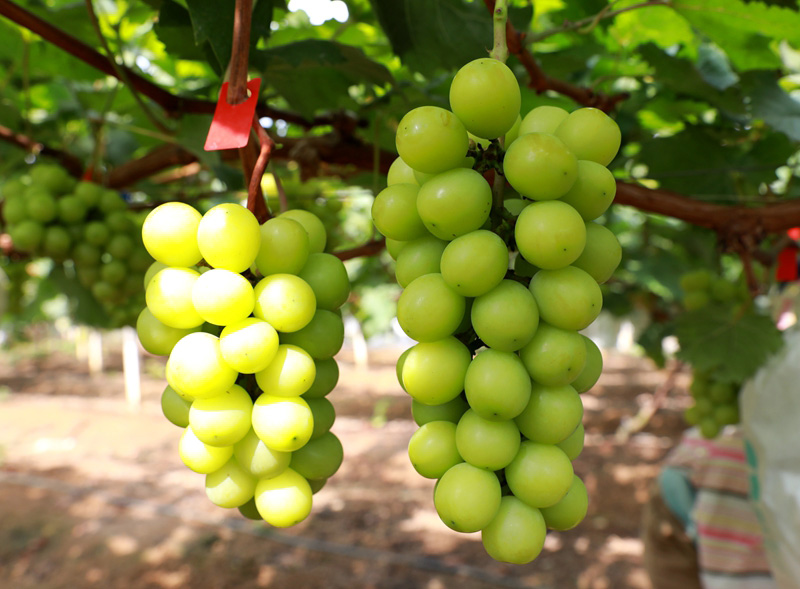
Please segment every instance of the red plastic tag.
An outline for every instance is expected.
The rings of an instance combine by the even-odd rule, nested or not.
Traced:
[[[798,265],[797,260],[798,248],[791,246],[783,249],[778,256],[776,272],[776,280],[779,282],[792,282],[798,280]]]
[[[247,145],[258,98],[260,86],[260,77],[248,81],[247,85],[250,95],[245,101],[235,105],[230,105],[227,101],[228,82],[223,83],[220,92],[213,119],[209,130],[204,148],[207,151],[240,148]]]

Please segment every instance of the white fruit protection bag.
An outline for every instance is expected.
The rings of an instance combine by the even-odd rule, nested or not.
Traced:
[[[764,547],[776,582],[780,589],[797,589],[800,585],[800,328],[794,327],[784,333],[785,347],[769,360],[742,389],[740,397],[742,429],[744,433],[747,458],[751,468],[750,496],[764,532]]]

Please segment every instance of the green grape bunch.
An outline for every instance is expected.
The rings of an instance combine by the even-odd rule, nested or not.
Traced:
[[[119,193],[95,183],[75,180],[61,167],[46,162],[31,165],[29,172],[6,182],[2,188],[4,225],[15,250],[37,257],[46,257],[65,267],[84,288],[88,289],[109,317],[111,327],[133,325],[143,302],[141,283],[146,271],[153,261],[141,240],[141,215],[129,209]]]
[[[740,422],[738,399],[743,382],[720,379],[718,372],[693,368],[690,388],[693,404],[684,412],[684,419],[689,425],[696,426],[704,438],[714,439],[726,425],[734,425]],[[682,274],[679,281],[682,293],[681,304],[684,311],[691,312],[706,309],[712,306],[729,308],[731,316],[735,316],[753,305],[750,296],[742,281],[731,281],[706,269],[697,269]]]
[[[335,417],[334,407],[326,397],[338,383],[339,369],[334,356],[343,345],[344,329],[340,308],[350,295],[350,284],[343,262],[325,250],[327,237],[322,221],[306,210],[290,210],[261,224],[249,210],[237,203],[218,204],[202,215],[188,204],[175,202],[161,204],[147,216],[142,227],[143,242],[155,261],[145,276],[146,306],[138,316],[137,329],[142,346],[150,353],[167,356],[165,389],[161,401],[166,419],[184,429],[179,445],[180,458],[189,469],[205,475],[206,496],[219,507],[236,508],[247,518],[261,520],[279,528],[302,522],[311,512],[313,496],[338,469],[343,459],[342,443],[331,430]]]
[[[397,305],[397,319],[402,330],[417,343],[400,356],[396,369],[400,384],[411,398],[412,415],[419,427],[409,441],[408,456],[419,475],[437,480],[432,501],[445,525],[464,533],[480,531],[485,551],[496,560],[522,564],[534,560],[542,550],[547,529],[566,530],[578,525],[588,511],[588,494],[572,463],[582,450],[584,441],[582,393],[594,386],[602,370],[602,355],[592,340],[579,332],[594,322],[603,307],[601,284],[609,280],[621,260],[621,247],[615,236],[598,220],[614,200],[616,184],[607,166],[618,152],[622,138],[617,124],[600,110],[582,107],[572,112],[543,105],[520,117],[521,92],[513,72],[499,60],[486,58],[473,61],[460,68],[450,87],[450,110],[434,106],[415,107],[400,120],[396,136],[397,158],[390,167],[386,188],[376,195],[372,210],[374,224],[385,237],[389,253],[396,261],[396,277],[403,290]],[[484,171],[493,169],[511,188],[494,189]]]

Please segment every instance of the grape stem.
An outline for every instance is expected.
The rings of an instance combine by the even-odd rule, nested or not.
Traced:
[[[490,57],[505,63],[508,57],[508,50],[506,33],[507,29],[506,25],[508,13],[506,0],[495,0],[493,12],[493,21],[494,25],[493,29],[494,43]]]

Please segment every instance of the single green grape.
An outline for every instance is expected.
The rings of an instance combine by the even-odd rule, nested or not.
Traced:
[[[519,415],[529,402],[531,390],[531,379],[518,355],[509,351],[502,351],[490,348],[479,352],[471,362],[466,373],[464,385],[466,397],[471,408],[482,418],[492,420],[509,420]],[[502,396],[496,393],[502,391]]]
[[[156,355],[168,356],[178,341],[188,334],[200,330],[199,326],[187,329],[183,329],[171,327],[164,324],[156,318],[148,308],[144,306],[137,319],[136,328],[139,339],[142,346],[148,353]]]
[[[73,259],[82,265],[90,266],[94,266],[100,263],[101,254],[99,250],[87,244],[77,244],[73,252]],[[155,261],[147,266],[143,281],[145,290],[154,276],[163,269],[169,267],[161,262]],[[79,247],[81,251],[80,257],[77,257]]]
[[[404,240],[397,240],[386,237],[385,239],[386,249],[392,259],[396,261],[400,253],[405,247],[409,242]]]
[[[435,479],[441,478],[450,468],[463,461],[457,449],[456,440],[456,424],[449,421],[431,421],[421,426],[411,437],[408,446],[408,454],[410,462],[417,473],[426,478]]]
[[[554,326],[567,330],[580,330],[589,326],[598,316],[602,308],[602,295],[599,285],[588,273],[572,265],[554,270],[541,270],[535,274],[530,283],[530,290],[533,294],[542,320]]]
[[[292,332],[303,328],[310,322],[316,312],[316,298],[312,289],[303,279],[291,274],[273,274],[260,280],[254,288],[255,300],[253,315],[266,321],[279,332]]]
[[[310,440],[313,430],[313,418],[311,410],[307,402],[299,397],[280,397],[264,393],[259,396],[254,403],[252,417],[252,426],[259,438],[271,449],[284,452],[292,452],[302,447]]]
[[[180,393],[198,399],[219,395],[230,389],[239,374],[225,362],[220,350],[219,338],[211,334],[203,332],[196,332],[187,335],[175,345],[167,361],[166,368],[167,383]]]
[[[332,403],[326,397],[314,398],[308,398],[304,397],[312,412],[313,426],[311,440],[318,438],[328,432],[334,424],[336,415],[335,409]]]
[[[495,517],[481,532],[482,543],[487,552],[493,559],[514,564],[526,564],[534,560],[542,552],[546,535],[546,527],[544,519],[539,510],[526,504],[513,495],[503,496]]]
[[[444,523],[453,530],[461,532],[475,532],[487,527],[497,514],[501,501],[501,487],[496,475],[492,472],[463,462],[452,467],[439,479],[434,491],[434,504],[438,514]]]
[[[312,505],[312,491],[308,481],[301,475],[292,469],[287,467],[280,475],[267,479],[261,479],[257,482],[254,496],[257,509],[262,518],[271,525],[280,528],[293,526],[307,518],[311,511]]]
[[[509,261],[508,249],[502,239],[496,234],[487,230],[476,230],[457,237],[447,244],[441,255],[441,274],[446,283],[458,293],[467,297],[477,297],[490,291],[502,281],[508,269]]]
[[[337,257],[328,253],[314,253],[309,255],[307,261],[298,274],[311,287],[314,292],[318,308],[334,312],[346,302],[350,294],[351,288],[345,264]]]
[[[418,213],[427,230],[435,236],[444,240],[451,240],[459,236],[481,228],[488,219],[492,201],[491,187],[481,174],[469,168],[457,168],[438,174],[421,186],[416,199]]]
[[[203,215],[197,228],[197,241],[200,252],[207,263],[213,268],[223,269],[238,273],[245,271],[253,265],[260,248],[261,235],[259,223],[254,215],[247,208],[235,203],[223,203],[213,207]]]
[[[291,344],[303,348],[313,359],[323,359],[332,357],[340,351],[344,341],[344,324],[342,318],[336,313],[323,309],[318,309],[310,321],[305,327],[293,332],[281,334],[281,343]]]
[[[162,412],[167,419],[175,425],[180,427],[185,428],[189,425],[189,412],[192,402],[179,395],[172,387],[168,386],[164,390],[161,397],[161,404]]]
[[[585,436],[585,429],[583,424],[579,424],[575,431],[562,441],[557,444],[556,445],[564,451],[570,461],[574,461],[580,454],[584,448]]]
[[[533,380],[542,385],[549,386],[567,385],[577,379],[586,364],[586,346],[584,342],[584,336],[576,331],[562,329],[540,322],[537,330],[532,340],[520,350],[519,354],[528,372]]]
[[[245,436],[234,445],[234,456],[239,464],[257,478],[271,478],[280,474],[289,466],[291,459],[291,453],[278,451],[271,449],[259,438],[251,427]]]
[[[343,461],[343,448],[341,442],[337,436],[331,432],[327,432],[319,437],[311,439],[307,444],[292,453],[290,467],[304,477],[311,480],[326,479],[336,473]]]
[[[571,383],[573,387],[579,393],[584,393],[593,387],[598,380],[602,372],[603,364],[603,359],[601,351],[594,341],[581,333],[586,349],[586,361],[583,369],[577,378]]]
[[[586,224],[576,210],[569,205],[560,201],[544,201],[531,203],[520,213],[515,226],[515,238],[520,254],[533,265],[545,269],[557,269],[570,265],[581,255],[586,243]]]
[[[588,273],[600,284],[607,282],[620,264],[622,257],[622,249],[615,235],[606,227],[593,222],[586,222],[586,244],[582,253],[572,264]]]
[[[518,282],[505,278],[492,290],[474,299],[471,311],[471,321],[477,335],[486,345],[494,349],[508,352],[515,351],[523,347],[533,338],[539,323],[539,313],[536,302],[530,291]]]
[[[208,398],[196,399],[192,402],[189,414],[189,422],[195,435],[204,443],[213,446],[231,446],[243,438],[250,429],[253,403],[247,391],[239,385],[234,384],[225,392]]]
[[[168,267],[159,271],[150,281],[145,292],[146,304],[155,318],[168,326],[181,329],[189,329],[201,325],[204,321],[203,317],[196,311],[192,301],[192,290],[200,275],[197,271],[188,268]]]
[[[456,424],[469,406],[462,396],[460,395],[445,403],[434,405],[427,405],[412,399],[411,408],[412,418],[419,427],[433,421],[447,421]]]
[[[285,397],[296,397],[307,391],[315,380],[316,366],[310,354],[298,346],[289,344],[280,344],[273,359],[265,369],[254,374],[260,388],[270,396]]]
[[[522,195],[535,200],[547,200],[558,199],[568,192],[577,178],[578,160],[573,152],[556,136],[545,133],[530,133],[519,136],[507,150],[503,162],[504,175],[513,188]]]
[[[548,528],[560,531],[565,531],[573,528],[579,524],[584,518],[588,509],[588,494],[585,485],[577,475],[574,475],[572,484],[568,492],[559,502],[552,506],[541,509],[541,513]]]
[[[407,241],[419,238],[428,233],[419,214],[417,207],[418,194],[420,189],[418,185],[414,184],[403,183],[390,185],[377,194],[373,203],[371,211],[373,222],[380,233],[388,238],[403,241]]]
[[[307,232],[309,240],[309,253],[320,253],[324,252],[327,242],[327,234],[323,222],[314,214],[303,209],[290,209],[280,214],[278,218],[290,219],[294,220],[301,224]]]
[[[222,326],[238,323],[249,317],[255,306],[255,297],[253,288],[249,281],[240,274],[222,269],[212,269],[201,274],[192,287],[192,303],[197,312],[206,322]]]
[[[593,161],[578,159],[577,177],[571,188],[559,199],[575,208],[585,221],[592,221],[604,213],[612,203],[616,194],[616,181],[612,173],[604,166]]]
[[[390,166],[387,176],[387,186],[406,183],[411,184],[418,184],[414,174],[414,170],[399,157],[397,157]]]
[[[239,465],[235,458],[231,458],[219,469],[206,475],[205,482],[206,494],[210,501],[219,507],[234,508],[243,505],[253,498],[257,482],[256,478],[248,471]]]
[[[415,279],[422,275],[440,272],[440,261],[448,242],[429,235],[409,241],[397,257],[397,262],[395,266],[395,273],[398,284],[404,288]]]
[[[397,318],[400,326],[408,336],[420,342],[432,342],[452,335],[461,322],[464,315],[466,305],[464,297],[452,290],[444,281],[440,273],[419,276],[408,285],[399,298],[397,305]]]
[[[530,506],[540,508],[554,505],[563,498],[571,487],[574,474],[572,464],[562,449],[555,445],[538,443],[527,440],[521,443],[518,454],[505,470],[506,481],[512,493]]]
[[[524,135],[530,133],[544,133],[553,134],[558,127],[569,114],[568,111],[556,106],[547,105],[543,105],[530,110],[521,121],[519,131],[519,135]]]
[[[195,472],[202,474],[208,474],[221,468],[233,455],[233,446],[216,447],[208,445],[199,440],[189,425],[182,435],[179,442],[179,454],[182,461],[187,467]]]
[[[340,373],[338,364],[334,358],[326,358],[328,359],[315,360],[315,377],[311,386],[303,395],[304,399],[322,398],[329,394],[337,385]]]
[[[220,348],[224,361],[232,368],[240,373],[251,374],[259,372],[267,368],[273,360],[278,349],[279,343],[279,337],[275,329],[264,320],[253,317],[249,317],[226,326],[220,334]]]
[[[518,452],[521,438],[519,429],[513,420],[498,421],[484,419],[474,411],[470,409],[464,413],[457,425],[455,439],[458,452],[465,462],[477,467],[493,471],[502,469],[512,461]]]
[[[260,226],[260,247],[255,259],[255,265],[262,276],[285,273],[290,274],[298,274],[309,258],[310,246],[308,233],[300,223],[290,218],[284,217],[275,217],[268,220]]]
[[[502,136],[511,129],[519,115],[521,96],[518,83],[512,70],[501,61],[490,58],[480,58],[469,62],[460,68],[451,83],[449,97],[451,109],[468,131],[480,137],[492,139]]]
[[[570,385],[554,386],[544,386],[533,383],[530,400],[527,406],[514,420],[524,436],[530,440],[545,444],[557,444],[563,442],[573,433],[581,422],[583,415],[583,406],[579,395]]]
[[[418,343],[409,350],[403,364],[402,373],[402,382],[404,389],[414,400],[427,405],[440,405],[456,398],[464,388],[465,377],[471,358],[468,348],[460,341],[452,336],[431,342]]]
[[[431,106],[422,106],[411,110],[402,118],[398,126],[396,137],[396,146],[398,154],[412,169],[427,173],[437,174],[460,165],[467,152],[469,141],[465,127],[453,113],[439,107]]]
[[[619,150],[621,142],[621,135],[620,130],[615,121],[599,109],[590,107],[576,109],[564,119],[554,133],[580,160],[590,160],[606,166],[613,160]]]

